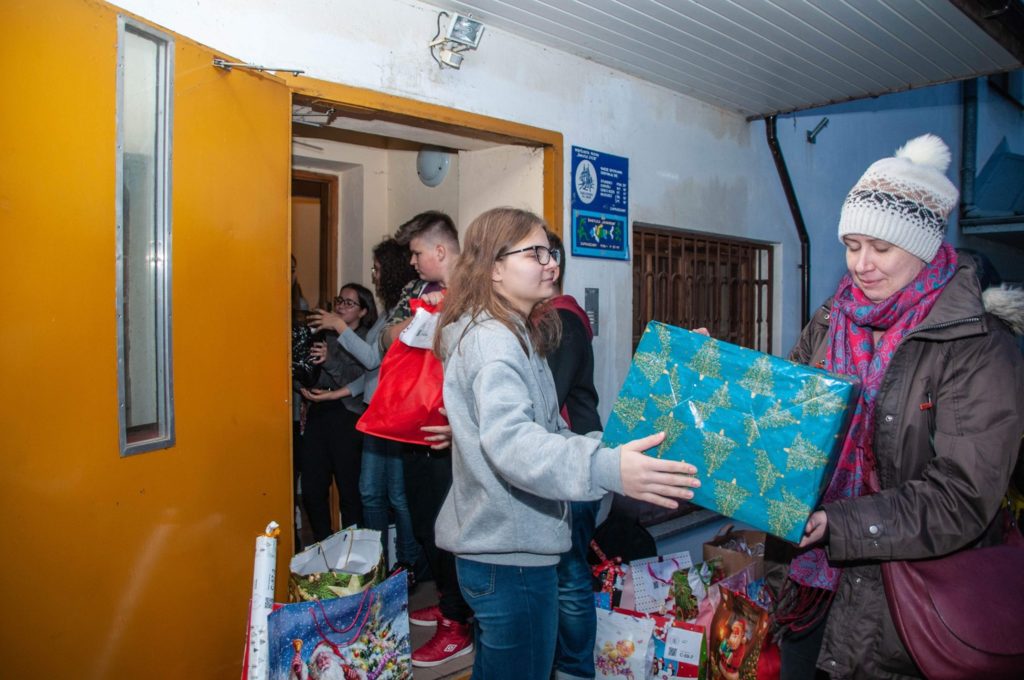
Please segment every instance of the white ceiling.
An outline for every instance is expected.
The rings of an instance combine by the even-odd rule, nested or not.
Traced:
[[[754,118],[1019,68],[1023,65],[948,0],[472,0],[468,1],[428,0],[433,6],[473,16],[487,26],[592,60],[691,97]],[[488,50],[486,30],[478,48]]]

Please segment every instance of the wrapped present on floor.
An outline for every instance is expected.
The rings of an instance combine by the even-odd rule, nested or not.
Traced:
[[[646,453],[674,460],[684,460],[695,465],[703,486],[695,490],[693,502],[797,543],[807,519],[828,484],[857,395],[857,384],[853,379],[778,358],[661,323],[651,321],[643,335],[603,436],[606,444],[613,447],[659,431],[666,431],[664,443]]]

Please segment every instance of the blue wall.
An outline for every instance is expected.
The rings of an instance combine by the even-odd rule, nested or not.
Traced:
[[[910,138],[929,132],[942,137],[950,147],[953,159],[947,176],[959,187],[962,141],[962,84],[953,83],[871,99],[829,106],[779,117],[778,135],[809,233],[811,244],[811,301],[812,309],[832,294],[839,279],[845,271],[844,252],[837,239],[836,230],[841,207],[847,192],[872,162],[891,154]],[[977,166],[979,171],[1005,135],[1013,152],[1024,153],[1024,116],[1019,108],[988,87],[986,79],[979,79],[978,143]],[[1024,252],[986,239],[960,235],[954,214],[947,237],[954,245],[973,248],[989,256],[1005,279],[1024,282]],[[813,144],[806,142],[806,134],[826,115],[830,121]]]

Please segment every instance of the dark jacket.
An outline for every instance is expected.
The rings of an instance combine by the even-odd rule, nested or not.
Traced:
[[[845,568],[830,611],[817,665],[835,677],[902,678],[920,675],[895,632],[884,593],[879,561],[937,557],[975,544],[994,518],[1009,481],[1024,430],[1024,365],[1007,322],[1019,329],[1024,319],[1024,292],[1006,291],[997,319],[984,305],[973,265],[962,263],[927,317],[898,346],[883,377],[875,409],[874,449],[881,492],[824,505],[828,520],[827,550],[830,560]],[[804,331],[790,359],[816,366],[825,358],[831,301],[819,309]]]
[[[553,375],[559,405],[567,410],[569,427],[574,433],[581,434],[603,430],[597,409],[598,397],[593,378],[594,368],[594,356],[591,342],[592,334],[588,322],[585,326],[583,312],[571,297],[566,296],[579,312],[563,308],[556,309],[562,325],[561,341],[557,349],[547,356],[547,360]]]

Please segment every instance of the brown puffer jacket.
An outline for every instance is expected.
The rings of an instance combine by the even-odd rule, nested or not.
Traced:
[[[1010,328],[1024,334],[1024,292],[1001,289],[994,298],[987,291],[985,307],[972,264],[961,264],[926,319],[905,338],[892,357],[877,397],[874,447],[881,491],[874,495],[827,504],[828,530],[827,550],[830,560],[845,567],[829,615],[817,665],[835,678],[899,678],[920,676],[892,624],[881,578],[880,561],[941,556],[976,543],[995,516],[1016,461],[1024,427],[1024,363]],[[792,360],[819,366],[825,357],[831,301],[817,311],[791,354]]]

